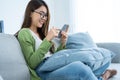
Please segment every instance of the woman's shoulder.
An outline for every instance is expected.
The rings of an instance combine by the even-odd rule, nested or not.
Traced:
[[[18,32],[21,33],[29,33],[29,28],[23,28]]]
[[[29,28],[23,28],[19,31],[18,35],[22,35],[22,36],[26,35],[30,35],[30,33]]]
[[[23,37],[21,38],[26,37],[28,37],[26,38],[31,37],[31,32],[30,34],[29,28],[23,28],[19,31],[18,36],[19,37]]]

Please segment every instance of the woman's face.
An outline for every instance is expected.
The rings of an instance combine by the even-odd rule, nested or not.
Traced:
[[[32,20],[32,22],[31,26],[32,26],[36,27],[41,28],[44,23],[46,22],[48,15],[47,14],[47,10],[45,6],[42,6],[37,9],[33,11],[35,12],[32,12],[31,16]]]

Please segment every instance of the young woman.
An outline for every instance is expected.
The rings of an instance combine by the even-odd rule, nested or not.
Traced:
[[[24,20],[22,26],[22,27],[19,31],[17,35],[17,37],[19,41],[25,58],[30,71],[31,76],[31,80],[99,80],[97,79],[102,80],[100,77],[104,77],[103,78],[103,80],[107,80],[107,79],[115,74],[116,74],[114,70],[108,70],[106,71],[107,66],[108,68],[109,63],[102,67],[97,71],[94,73],[92,71],[89,66],[86,65],[79,61],[76,61],[69,64],[54,71],[46,72],[37,72],[37,67],[40,65],[44,64],[45,60],[52,55],[54,55],[55,54],[50,54],[55,52],[54,47],[54,45],[51,40],[55,37],[57,37],[60,30],[54,27],[52,28],[48,31],[50,16],[48,7],[46,3],[42,0],[31,0],[28,4],[26,9],[25,14]],[[64,32],[60,33],[62,34],[61,40],[61,44],[58,48],[57,51],[61,50],[65,48],[65,44],[67,37],[67,32],[62,31]],[[101,75],[97,77],[95,73],[99,73]],[[101,74],[105,71],[103,75]]]

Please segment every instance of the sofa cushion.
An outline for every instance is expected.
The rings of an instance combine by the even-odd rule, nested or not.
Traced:
[[[98,47],[100,47],[108,49],[114,52],[116,55],[112,60],[112,63],[120,63],[120,43],[97,43]]]
[[[92,38],[89,34],[88,32],[78,32],[80,33],[70,34],[68,37],[68,39],[66,44],[66,48],[69,49],[75,49],[88,48],[96,48],[97,46],[94,42]]]
[[[0,80],[3,80],[2,76],[0,74]]]
[[[22,53],[18,40],[12,35],[8,34],[0,33],[0,73],[2,76],[4,80],[30,80],[29,70],[28,69]]]

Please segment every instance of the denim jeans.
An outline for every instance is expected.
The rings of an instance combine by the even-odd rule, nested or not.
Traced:
[[[90,67],[86,65],[80,61],[75,61],[69,64],[54,71],[48,72],[47,71],[45,72],[40,71],[38,72],[36,68],[36,72],[38,75],[43,80],[102,80],[101,76],[109,65],[109,63],[106,64],[100,68],[93,72]],[[40,64],[40,65],[44,64],[44,60],[43,63]]]
[[[94,71],[92,71],[92,70],[89,66],[85,64],[80,61],[76,61],[72,62],[70,64],[66,65],[65,66],[53,71],[37,71],[37,69],[36,67],[36,72],[41,79],[42,77],[42,80],[102,80],[102,77],[101,76],[108,67],[110,63],[111,62],[109,62],[103,66],[98,69]],[[43,61],[38,67],[38,68],[43,65],[46,60],[46,59],[44,60]]]

